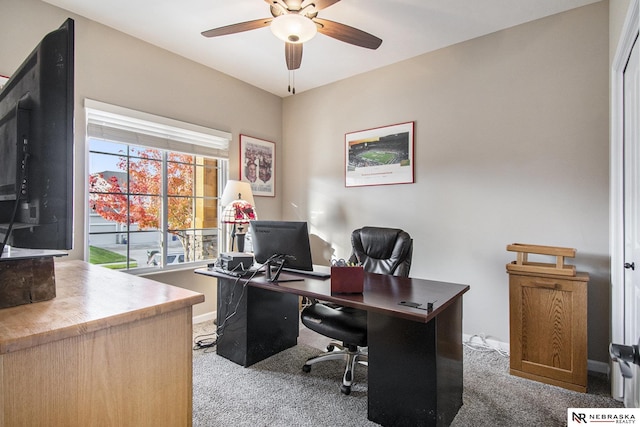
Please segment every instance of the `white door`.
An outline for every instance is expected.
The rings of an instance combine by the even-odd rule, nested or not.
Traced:
[[[638,43],[636,39],[623,74],[624,102],[624,222],[625,246],[624,256],[625,262],[624,287],[625,312],[624,317],[626,345],[637,345],[640,338],[640,137],[640,122],[640,59],[638,51]],[[633,378],[625,380],[624,389],[624,402],[626,407],[640,407],[640,367],[632,365],[635,372]]]

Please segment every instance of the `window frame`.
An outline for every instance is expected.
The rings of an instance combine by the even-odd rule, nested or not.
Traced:
[[[166,208],[169,202],[167,164],[172,153],[193,155],[193,167],[197,168],[198,158],[207,158],[217,161],[217,180],[216,210],[218,220],[215,226],[217,234],[217,251],[218,255],[226,246],[228,238],[220,221],[221,216],[220,197],[228,179],[228,147],[231,140],[230,133],[202,127],[162,117],[86,99],[85,104],[87,124],[85,139],[86,164],[89,169],[92,146],[92,140],[103,140],[128,147],[126,157],[131,155],[130,147],[137,149],[151,149],[160,150],[162,159],[162,186],[161,195],[163,208],[159,219],[161,225],[157,232],[161,234],[161,242],[166,242],[173,236],[169,231],[168,211]],[[170,249],[168,244],[161,244],[161,266],[126,267],[118,270],[137,275],[157,273],[174,270],[191,269],[210,263],[213,259],[208,259],[172,264],[167,264]],[[90,187],[88,178],[92,171],[87,170],[85,181],[85,207],[84,258],[88,263],[90,258],[89,245],[90,235],[99,233],[91,233],[90,222],[92,211],[89,207],[90,197]],[[212,230],[214,227],[196,228],[194,223],[190,229],[194,234],[201,230]],[[189,198],[206,200],[211,198],[204,195],[198,196],[195,191]],[[126,255],[129,259],[131,239],[127,239]],[[120,126],[123,122],[125,130],[120,134]],[[140,140],[142,142],[132,143],[132,137]],[[126,227],[127,236],[132,232]],[[140,128],[135,127],[139,122]]]

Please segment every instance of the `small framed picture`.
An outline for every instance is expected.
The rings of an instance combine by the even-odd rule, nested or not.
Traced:
[[[0,88],[1,90],[4,85],[9,79],[10,78],[2,75],[0,75]]]
[[[268,196],[275,197],[275,173],[276,167],[275,148],[275,143],[244,135],[240,135],[240,181],[249,182],[254,196]]]
[[[348,133],[345,136],[345,187],[414,183],[414,121],[388,126]]]

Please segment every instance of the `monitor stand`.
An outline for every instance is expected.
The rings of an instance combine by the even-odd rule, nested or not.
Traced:
[[[270,258],[265,264],[266,270],[266,277],[269,282],[277,282],[285,263],[285,258],[284,254],[279,256]],[[275,272],[272,270],[275,269]]]
[[[0,258],[0,309],[52,299],[56,296],[54,257],[66,256],[66,252],[47,250],[35,250],[7,247],[2,251]]]

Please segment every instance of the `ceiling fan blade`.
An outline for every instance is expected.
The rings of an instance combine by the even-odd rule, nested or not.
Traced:
[[[379,38],[363,31],[340,23],[324,19],[315,18],[312,20],[318,24],[318,32],[341,41],[358,46],[375,50],[381,45],[382,40]]]
[[[264,27],[269,25],[274,18],[264,18],[262,19],[255,20],[229,25],[205,31],[204,30],[201,34],[206,37],[214,37],[231,34],[257,29]]]
[[[341,0],[308,0],[303,3],[306,3],[305,7],[312,4],[314,5],[314,9],[317,11],[324,9],[340,1]]]
[[[303,44],[285,43],[285,57],[288,70],[294,70],[299,68],[301,64],[302,56]]]

